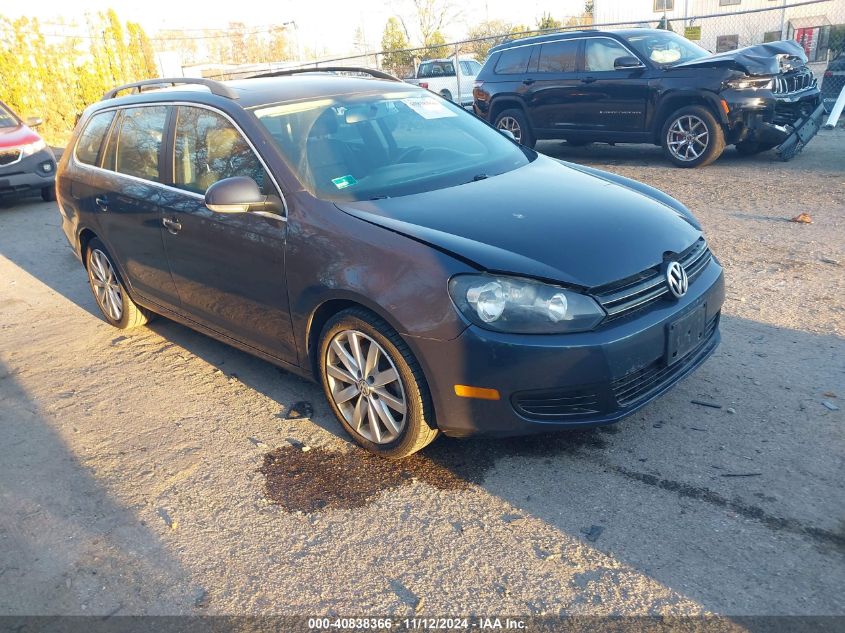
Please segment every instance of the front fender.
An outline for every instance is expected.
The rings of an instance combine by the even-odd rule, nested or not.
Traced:
[[[447,285],[451,275],[474,270],[469,265],[423,243],[344,213],[331,204],[311,198],[304,206],[298,198],[292,206],[288,223],[286,265],[292,323],[301,365],[308,363],[308,338],[311,321],[316,311],[328,301],[345,301],[360,305],[382,317],[401,335],[451,341],[467,327],[449,300]]]

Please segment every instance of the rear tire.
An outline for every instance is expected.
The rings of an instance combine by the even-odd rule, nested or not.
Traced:
[[[381,318],[362,308],[352,308],[339,313],[328,321],[322,331],[318,353],[319,373],[326,397],[338,420],[354,441],[371,453],[391,459],[403,458],[421,450],[438,436],[429,390],[421,368],[406,344],[395,330]]]
[[[43,201],[48,202],[56,201],[56,192],[54,184],[47,187],[43,187],[41,190],[41,197]]]
[[[154,316],[150,312],[139,306],[131,299],[111,257],[102,242],[94,237],[88,244],[85,256],[85,263],[88,274],[89,286],[97,304],[106,321],[118,329],[131,329],[145,324]]]
[[[777,144],[766,144],[753,141],[743,141],[735,145],[737,152],[743,156],[749,156],[758,154],[773,149]]]
[[[718,159],[725,149],[725,139],[722,127],[709,110],[702,106],[688,106],[679,109],[668,117],[661,131],[661,144],[668,159],[676,166],[687,168],[693,168],[707,165]]]
[[[534,148],[536,141],[533,132],[525,114],[521,109],[506,109],[497,115],[494,125],[497,129],[502,129],[509,130],[514,136],[516,141],[527,147]]]

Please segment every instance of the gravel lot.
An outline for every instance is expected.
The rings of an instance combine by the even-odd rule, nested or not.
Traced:
[[[543,152],[639,178],[676,196],[696,212],[728,275],[722,346],[699,371],[661,399],[615,427],[519,440],[441,440],[408,462],[386,464],[362,457],[332,418],[318,387],[165,319],[124,334],[100,320],[81,267],[66,246],[55,205],[31,200],[0,204],[0,614],[338,614],[342,615],[557,614],[845,614],[845,339],[845,130],[823,132],[800,157],[784,165],[768,154],[743,160],[731,149],[712,167],[689,171],[669,168],[658,149],[644,146],[571,148],[561,143],[540,143]],[[807,226],[786,221],[804,211],[815,221]],[[718,404],[719,409],[692,404],[692,399]]]

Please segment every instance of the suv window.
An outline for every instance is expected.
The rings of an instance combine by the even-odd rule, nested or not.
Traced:
[[[16,118],[9,109],[7,109],[0,101],[0,127],[14,127],[18,125],[18,122]]]
[[[229,177],[244,176],[252,178],[267,195],[269,186],[269,178],[259,160],[239,131],[224,117],[212,111],[203,108],[180,106],[177,113],[174,159],[174,185],[179,188],[202,194],[215,182]]]
[[[76,147],[76,158],[79,162],[90,165],[96,165],[99,154],[104,138],[110,127],[116,113],[114,110],[96,114],[90,119],[80,137]]]
[[[543,44],[540,51],[538,67],[538,72],[558,73],[569,72],[574,72],[576,69],[579,43],[579,40],[571,40]]]
[[[520,46],[518,47],[506,50],[501,53],[494,70],[495,74],[521,74],[526,72],[530,58],[534,46]]]
[[[425,62],[420,65],[418,73],[418,78],[430,78],[448,76],[455,76],[455,70],[452,62]]]
[[[585,70],[596,72],[615,71],[615,60],[621,57],[628,57],[632,54],[617,41],[607,38],[595,38],[586,40],[585,45]]]
[[[121,120],[114,153],[114,168],[116,172],[160,183],[159,160],[168,111],[168,106],[148,106],[146,107],[134,107],[125,109]]]

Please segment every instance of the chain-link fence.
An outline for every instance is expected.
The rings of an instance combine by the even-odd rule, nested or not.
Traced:
[[[423,61],[435,59],[448,60],[440,72],[455,74],[454,59],[484,61],[490,48],[506,41],[542,34],[584,29],[665,28],[682,35],[716,54],[749,45],[793,38],[804,47],[814,71],[821,79],[828,61],[840,53],[845,46],[845,0],[807,0],[800,3],[771,0],[594,0],[592,17],[580,16],[564,19],[560,28],[513,32],[453,42],[433,47],[419,47],[324,59],[305,64],[285,62],[237,67],[209,72],[206,76],[218,79],[241,78],[288,68],[304,67],[349,66],[368,67],[387,71],[401,78],[413,77]]]

